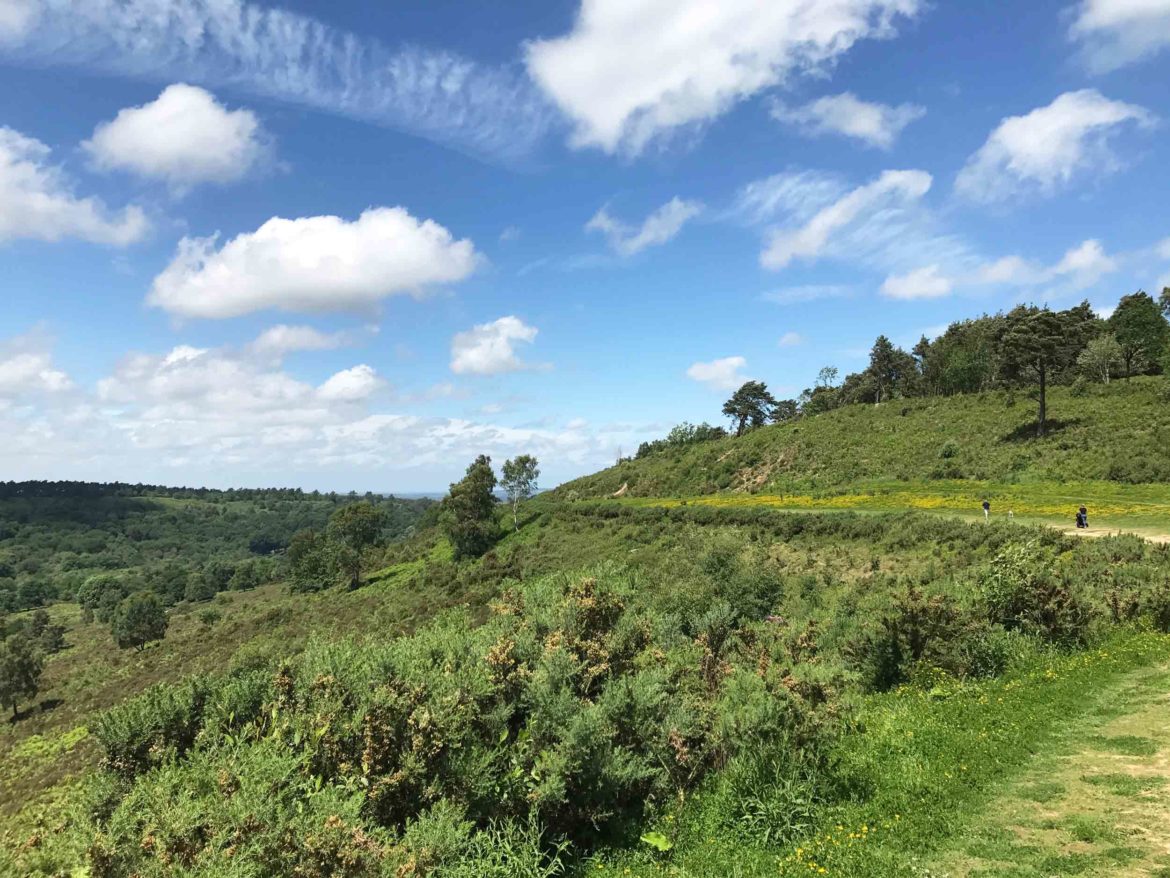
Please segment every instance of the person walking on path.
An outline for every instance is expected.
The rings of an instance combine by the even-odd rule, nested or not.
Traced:
[[[1087,509],[1083,504],[1079,509],[1077,515],[1077,527],[1086,529],[1088,528]]]
[[[989,520],[990,508],[990,504],[989,500],[985,499],[982,504],[983,513],[985,517],[985,520]]]

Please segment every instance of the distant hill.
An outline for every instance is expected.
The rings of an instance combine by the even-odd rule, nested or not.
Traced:
[[[738,437],[661,450],[559,486],[557,497],[601,498],[625,489],[625,497],[687,497],[726,491],[770,493],[824,491],[882,481],[978,480],[1001,483],[1103,481],[1133,484],[1170,481],[1170,383],[1163,377],[1142,377],[1128,381],[1053,388],[1049,395],[1049,435],[1042,439],[1034,437],[1035,403],[1026,393],[1001,391],[970,395],[895,400],[878,405],[853,405],[787,423],[759,428]]]

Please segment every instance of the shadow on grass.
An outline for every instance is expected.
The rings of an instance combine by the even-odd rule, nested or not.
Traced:
[[[1000,443],[1023,443],[1042,438],[1050,438],[1072,427],[1079,426],[1084,422],[1080,419],[1061,420],[1057,419],[1048,419],[1046,425],[1044,437],[1038,437],[1036,420],[1029,420],[1010,432],[1000,437]]]

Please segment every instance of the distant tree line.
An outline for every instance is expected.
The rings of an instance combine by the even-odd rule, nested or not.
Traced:
[[[90,577],[110,574],[128,583],[120,599],[140,589],[155,592],[166,606],[184,600],[205,600],[222,590],[248,588],[254,572],[266,577],[272,565],[252,564],[283,553],[295,532],[323,528],[336,511],[355,502],[358,495],[317,495],[297,491],[273,490],[224,492],[73,482],[8,482],[0,486],[0,611],[14,612],[73,598]],[[365,502],[380,509],[388,538],[408,533],[433,500],[373,496]]]
[[[1062,311],[1023,305],[1007,312],[956,322],[932,342],[924,336],[907,352],[881,334],[871,349],[867,367],[838,381],[838,369],[823,367],[814,386],[793,399],[776,400],[761,381],[746,381],[722,406],[737,436],[763,424],[784,422],[854,404],[879,404],[897,399],[953,395],[999,389],[1029,390],[1037,404],[1036,433],[1044,436],[1048,425],[1048,391],[1051,386],[1083,381],[1109,382],[1116,377],[1170,373],[1170,290],[1165,288],[1157,301],[1142,290],[1122,298],[1109,318],[1099,318],[1087,302]],[[649,452],[669,444],[661,440],[645,445]]]

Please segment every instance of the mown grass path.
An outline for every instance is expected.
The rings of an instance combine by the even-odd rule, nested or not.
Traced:
[[[1042,524],[1055,527],[1071,535],[1097,537],[1120,533],[1133,533],[1158,543],[1170,543],[1170,485],[1122,485],[1106,482],[1013,484],[945,482],[861,484],[849,492],[806,494],[723,493],[686,498],[625,497],[610,502],[643,507],[672,508],[685,505],[718,508],[762,508],[801,513],[845,512],[883,513],[911,511],[982,521],[982,503],[985,498],[991,503],[991,517],[998,522],[1008,519],[1024,524]],[[1074,525],[1075,510],[1082,504],[1089,508],[1091,528],[1079,531]]]
[[[592,865],[596,877],[673,875],[685,878],[722,874],[745,878],[812,875],[842,878],[1047,878],[1070,875],[1162,875],[1168,824],[1165,801],[1140,798],[1162,786],[1157,781],[1139,782],[1134,794],[1140,806],[1126,816],[1117,804],[1101,810],[1114,822],[1098,827],[1091,813],[1076,813],[1086,800],[1079,789],[1049,778],[1060,769],[1079,781],[1081,775],[1101,777],[1084,785],[1106,796],[1112,784],[1128,793],[1134,789],[1116,775],[1156,775],[1170,746],[1170,637],[1148,633],[1117,637],[1091,650],[1043,659],[1022,673],[982,684],[946,684],[931,691],[907,689],[872,697],[861,705],[856,732],[846,737],[838,754],[842,776],[853,778],[858,794],[828,808],[813,831],[780,848],[763,845],[698,795],[673,823],[662,819],[653,828],[673,836],[677,847],[665,858],[634,850]],[[1021,841],[1008,804],[1028,797],[1065,796],[1068,813],[1057,820],[1052,837]],[[1116,757],[1146,761],[1124,768]],[[1048,832],[1042,816],[1029,829]]]
[[[1164,665],[1137,672],[1115,689],[1109,701],[1100,704],[1073,726],[1009,789],[991,802],[964,837],[929,872],[949,878],[988,878],[992,876],[1039,878],[1054,875],[1118,876],[1170,876],[1170,667]]]

